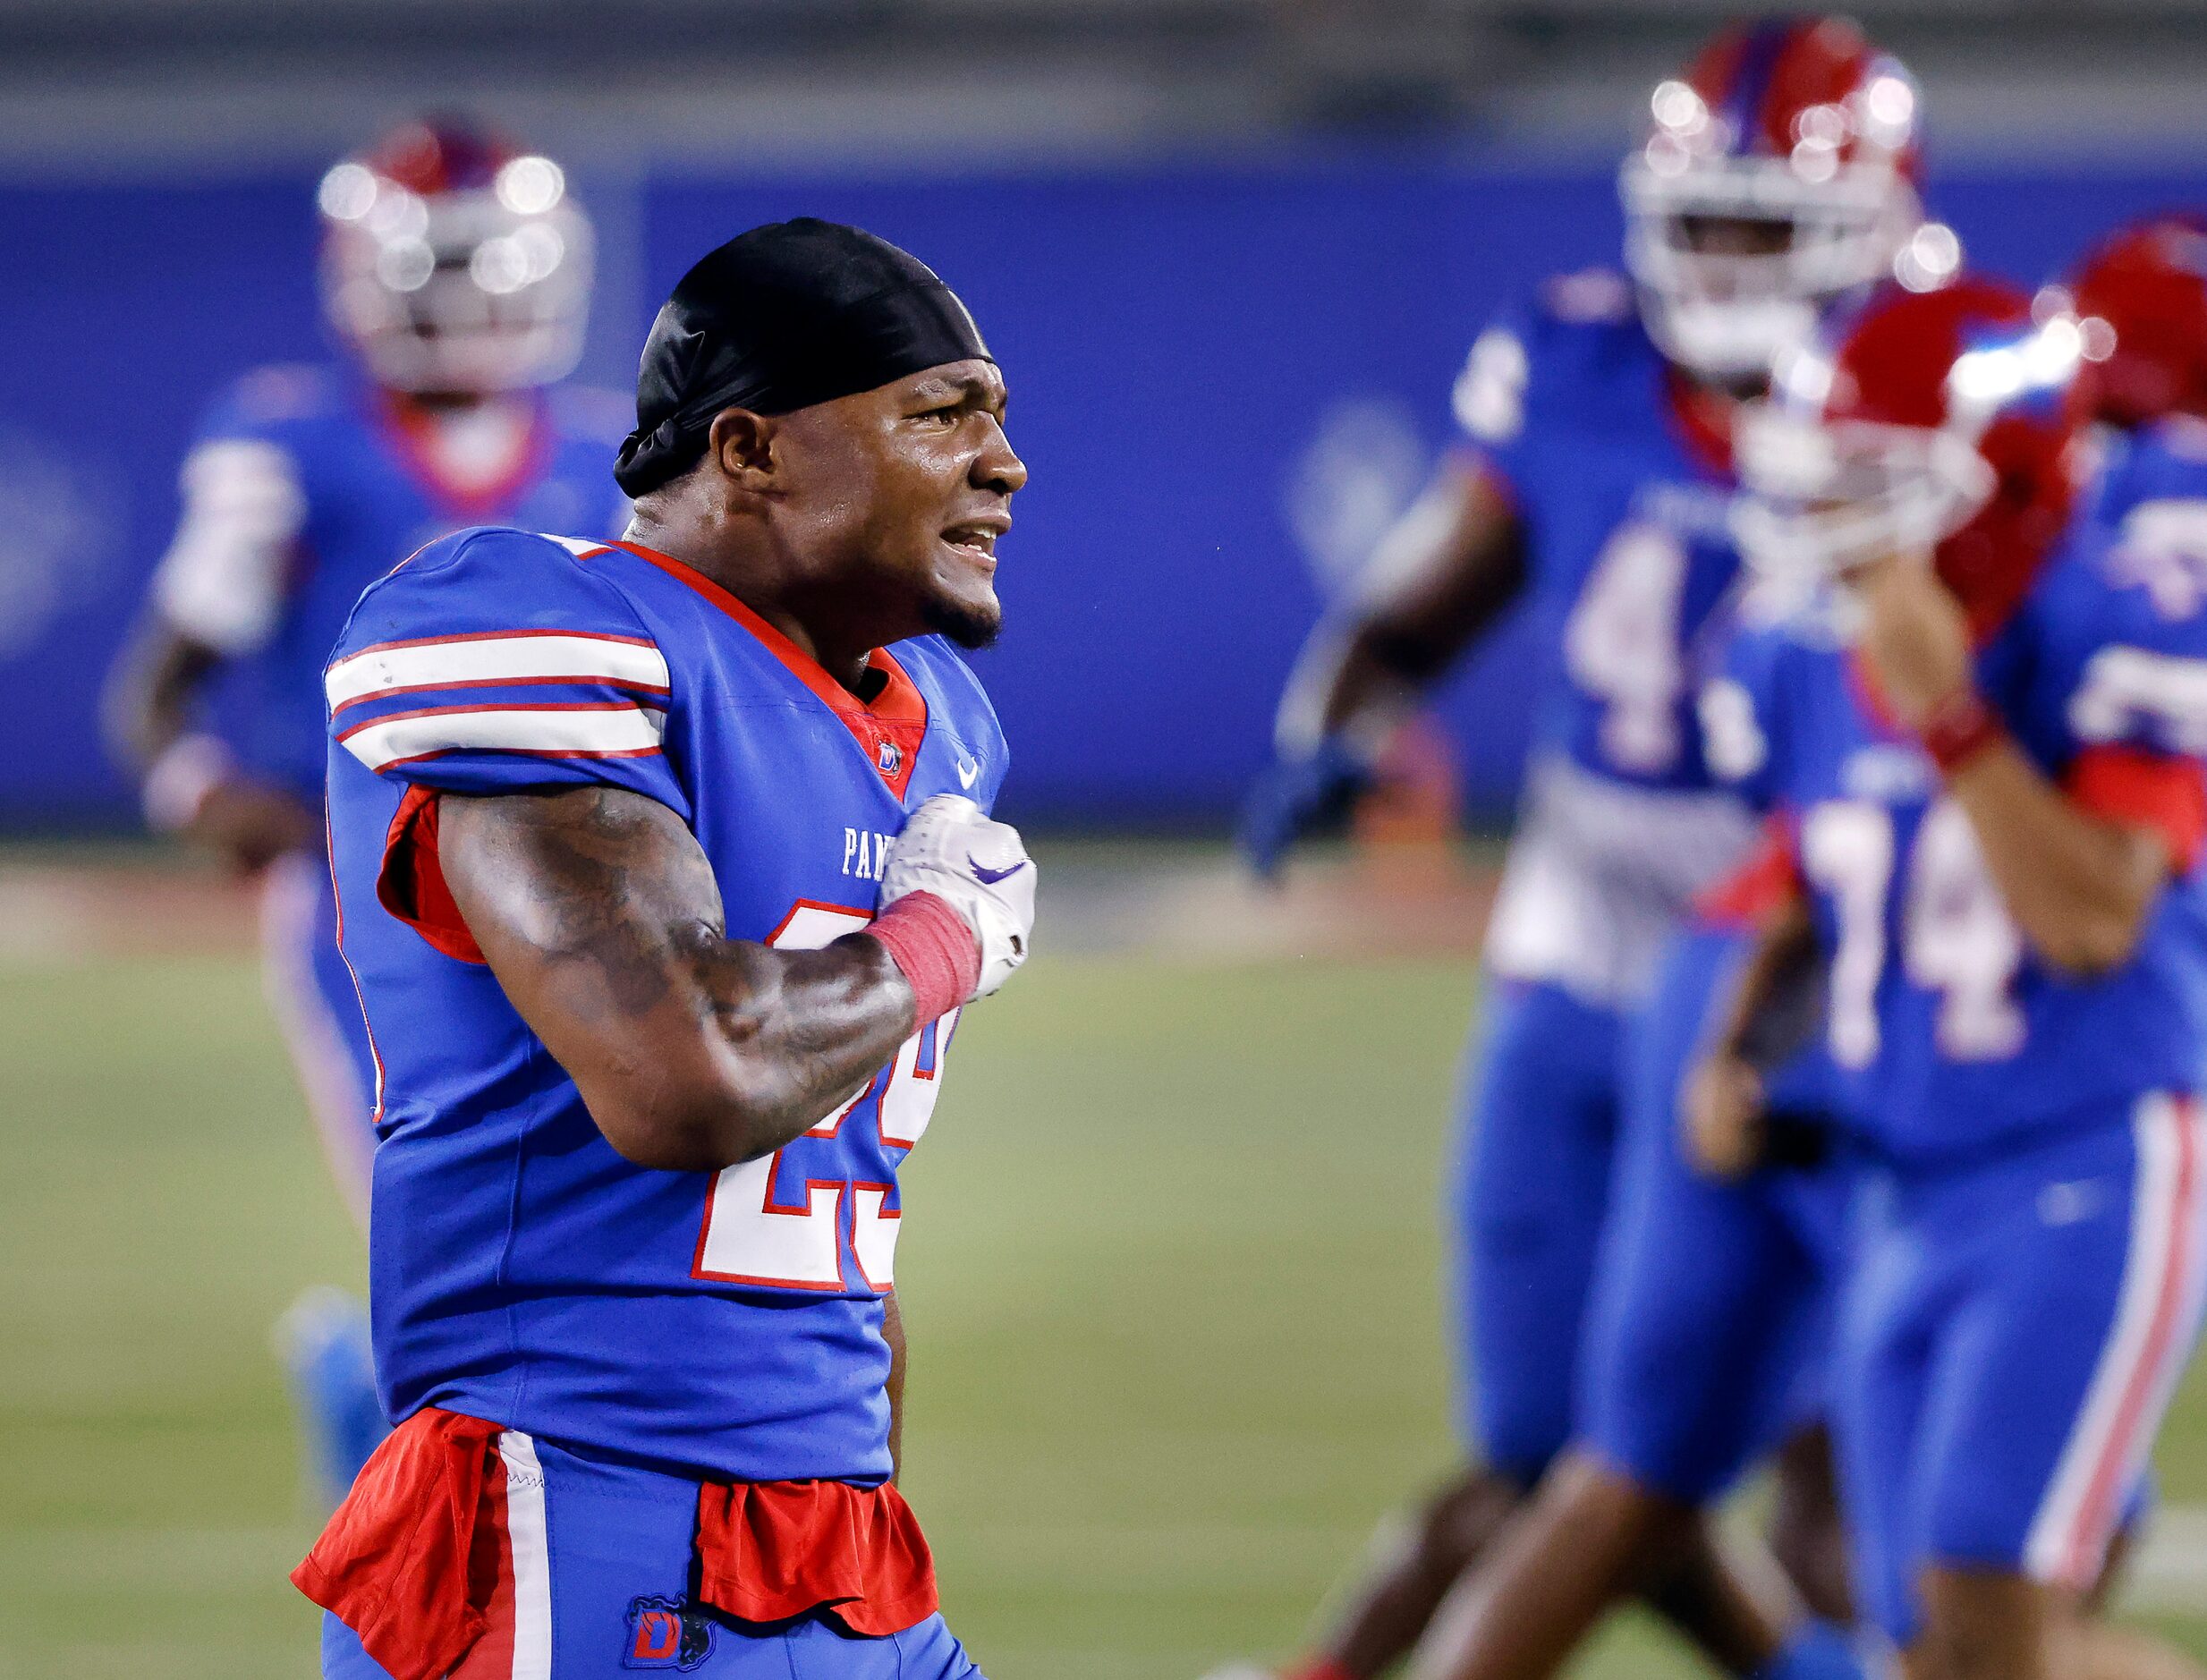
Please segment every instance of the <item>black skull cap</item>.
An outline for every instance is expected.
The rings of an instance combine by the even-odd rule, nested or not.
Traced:
[[[931,269],[901,248],[855,227],[807,217],[755,227],[714,250],[685,274],[656,318],[640,361],[636,427],[621,447],[614,475],[626,495],[640,496],[688,471],[703,454],[712,418],[730,406],[775,415],[869,390],[931,367],[977,358],[994,361],[965,306]]]

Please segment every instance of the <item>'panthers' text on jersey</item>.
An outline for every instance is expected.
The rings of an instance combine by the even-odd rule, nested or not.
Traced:
[[[435,865],[437,794],[604,784],[660,801],[690,827],[716,873],[729,938],[813,948],[864,926],[876,912],[883,859],[912,809],[945,791],[992,803],[1006,761],[994,713],[967,667],[935,637],[876,653],[884,688],[863,704],[742,604],[680,562],[642,548],[480,529],[435,543],[364,595],[327,669],[330,811],[344,952],[356,975],[378,1056],[380,1090],[371,1218],[373,1306],[378,1371],[394,1419],[431,1404],[560,1441],[620,1452],[691,1474],[736,1481],[879,1480],[889,1473],[883,1310],[902,1214],[896,1168],[929,1125],[957,1015],[926,1027],[865,1088],[775,1156],[710,1175],[645,1170],[621,1158],[597,1130],[573,1084],[514,1011],[453,913]]]
[[[2197,1089],[2207,1037],[2207,892],[2196,855],[2207,807],[2196,758],[2207,752],[2207,611],[2146,586],[2105,530],[2087,522],[2039,577],[2016,615],[1978,657],[1979,682],[2023,751],[2089,810],[2164,829],[2180,860],[2129,961],[2099,979],[2063,975],[2039,959],[2008,912],[1969,819],[1918,744],[1876,704],[1828,601],[1736,637],[1702,702],[1712,762],[1787,819],[1829,961],[1828,1031],[1831,1057],[1854,1082],[1846,1110],[1892,1158],[1931,1163],[1965,1157],[2059,1122],[2070,1113],[2159,1089]]]
[[[1623,279],[1599,270],[1550,282],[1536,308],[1490,327],[1475,342],[1454,395],[1456,417],[1524,524],[1532,610],[1552,658],[1536,714],[1536,759],[1520,832],[1489,939],[1490,960],[1505,974],[1558,981],[1594,1003],[1631,1002],[1648,980],[1661,938],[1699,890],[1734,864],[1751,831],[1727,798],[1712,793],[1694,709],[1702,631],[1738,572],[1727,521],[1735,488],[1727,438],[1695,416],[1681,381],[1644,332]]]
[[[318,802],[325,747],[318,686],[322,667],[361,590],[425,543],[464,526],[498,522],[611,536],[626,522],[626,503],[611,479],[611,459],[628,425],[624,403],[600,392],[557,387],[516,402],[525,432],[485,437],[486,449],[508,468],[463,488],[444,474],[424,430],[432,421],[343,370],[287,365],[247,374],[213,403],[183,470],[183,519],[153,582],[162,617],[227,659],[212,724],[247,768]],[[475,417],[489,433],[515,409],[485,410]],[[450,418],[440,423],[447,434],[467,430],[471,420]]]

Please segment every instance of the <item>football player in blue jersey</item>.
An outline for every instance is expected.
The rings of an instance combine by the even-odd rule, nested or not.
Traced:
[[[345,958],[357,980],[380,1079],[370,1245],[375,1357],[395,1429],[293,1579],[326,1610],[323,1672],[333,1680],[605,1680],[633,1669],[882,1680],[961,1680],[978,1672],[943,1625],[927,1542],[895,1486],[904,1339],[891,1288],[904,1211],[897,1171],[930,1122],[962,1006],[1002,985],[1027,955],[1036,873],[1014,830],[988,818],[1007,758],[990,704],[957,653],[997,634],[996,547],[1027,471],[1005,437],[1005,381],[960,300],[916,258],[855,229],[807,219],[752,229],[683,276],[653,328],[617,472],[636,517],[615,543],[480,528],[432,544],[361,597],[327,668],[331,841]]]
[[[1839,1106],[1870,1161],[1832,1389],[1845,1499],[1863,1608],[1914,1680],[2197,1674],[2157,1642],[2082,1615],[2207,1307],[2207,1130],[2197,1107],[2207,1017],[2207,617],[2197,589],[2168,588],[2153,561],[2077,510],[2076,372],[2094,344],[2075,316],[1975,279],[1928,295],[1888,294],[1781,362],[1772,405],[1744,429],[1743,537],[1759,565],[1799,584],[1803,604],[1770,629],[1739,637],[1710,692],[1711,758],[1783,813],[1806,890],[1766,927],[1724,1026],[1692,1085],[1693,1120],[1713,1160],[1751,1160],[1762,1091],[1743,1039],[1788,972],[1822,970],[1829,1055],[1854,1090]]]
[[[328,173],[320,185],[323,290],[332,328],[352,354],[349,367],[267,367],[245,376],[215,403],[183,467],[183,520],[154,576],[149,609],[110,682],[106,713],[115,751],[142,775],[147,818],[260,875],[267,992],[287,1042],[337,1186],[357,1220],[367,1220],[372,1073],[351,982],[338,960],[323,836],[320,667],[361,589],[432,537],[487,518],[606,535],[618,530],[627,505],[604,477],[604,456],[626,427],[618,398],[556,386],[578,358],[590,286],[591,233],[555,164],[446,123],[410,124]],[[336,1291],[304,1297],[281,1331],[327,1502],[334,1505],[386,1427],[375,1401],[361,1307]]]
[[[1705,768],[1693,702],[1695,650],[1707,620],[1735,583],[1730,430],[1738,403],[1760,392],[1771,355],[1834,301],[1897,270],[1928,284],[1957,261],[1951,234],[1923,222],[1917,190],[1918,96],[1907,72],[1843,21],[1806,18],[1729,29],[1651,97],[1651,131],[1622,170],[1630,279],[1594,273],[1550,283],[1535,310],[1481,335],[1456,388],[1456,412],[1470,438],[1372,565],[1377,589],[1312,638],[1281,707],[1278,761],[1251,794],[1242,832],[1245,852],[1262,872],[1369,785],[1376,749],[1408,707],[1515,600],[1538,615],[1555,663],[1538,702],[1538,744],[1524,807],[1487,940],[1486,1040],[1468,1090],[1454,1206],[1470,1464],[1385,1554],[1320,1653],[1294,1671],[1311,1680],[1370,1680],[1412,1647],[1449,1587],[1538,1480],[1571,1433],[1580,1349],[1609,1188],[1635,1014],[1648,996],[1661,941],[1695,895],[1742,859],[1754,826]],[[1670,1548],[1681,1569],[1648,1591],[1724,1663],[1744,1673],[1769,1666],[1807,1635],[1792,1604],[1753,1604],[1726,1579],[1698,1523]]]
[[[1479,1587],[1487,1619],[1523,1644],[1544,1615],[1562,1644],[1619,1591],[1643,1552],[1663,1546],[1682,1509],[1705,1501],[1769,1447],[1790,1414],[1815,1415],[1826,1396],[1825,1330],[1846,1261],[1845,1215],[1853,1174],[1833,1141],[1839,1093],[1812,1019],[1814,997],[1762,1048],[1765,1124],[1757,1135],[1697,1141],[1680,1126],[1676,1099],[1708,1029],[1710,999],[1727,994],[1761,916],[1798,890],[1787,845],[1765,853],[1724,898],[1700,908],[1668,953],[1639,1040],[1614,1201],[1583,1359],[1578,1441],[1544,1481],[1538,1505]],[[2192,598],[2207,529],[2207,462],[2191,412],[2207,399],[2207,289],[2200,226],[2186,217],[2163,217],[2122,231],[2091,254],[2071,284],[2085,352],[2073,404],[2096,422],[2100,468],[2086,493],[2085,513],[2114,529],[2132,566]],[[1843,1558],[1821,1523],[1797,1522],[1785,1496],[1824,1461],[1816,1454],[1780,1483],[1772,1543],[1822,1615],[1846,1620],[1849,1595]],[[1782,1450],[1806,1455],[1821,1432],[1795,1434]],[[1558,1579],[1584,1589],[1575,1599],[1554,1591]],[[2105,1594],[2104,1571],[2088,1598]]]

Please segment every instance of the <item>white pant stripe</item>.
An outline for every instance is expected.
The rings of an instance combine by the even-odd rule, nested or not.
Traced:
[[[531,1437],[510,1429],[500,1433],[498,1448],[505,1467],[506,1520],[513,1569],[514,1618],[512,1680],[549,1680],[552,1670],[552,1604],[544,1474]]]
[[[2131,1231],[2117,1312],[2082,1406],[2026,1540],[2024,1564],[2033,1579],[2083,1586],[2096,1575],[2129,1489],[2149,1453],[2167,1400],[2187,1360],[2203,1278],[2203,1169],[2200,1123],[2191,1102],[2156,1092],[2142,1099],[2134,1116],[2137,1165]]]

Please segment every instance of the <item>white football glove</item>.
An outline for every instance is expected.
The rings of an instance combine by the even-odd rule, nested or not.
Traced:
[[[928,891],[945,900],[974,931],[981,950],[981,969],[975,997],[996,992],[1027,956],[1035,912],[1036,869],[1015,829],[988,818],[972,799],[945,793],[929,798],[913,814],[894,844],[881,878],[881,908],[912,893]]]

